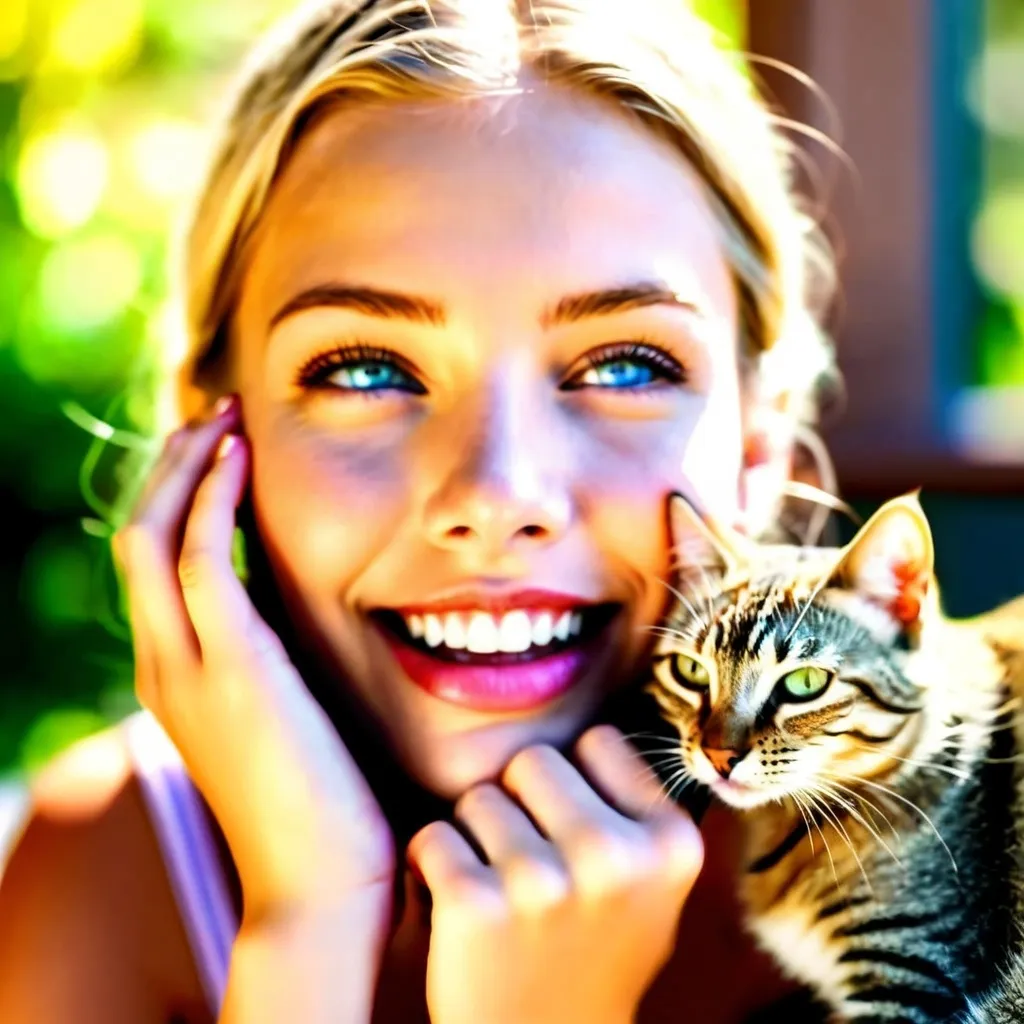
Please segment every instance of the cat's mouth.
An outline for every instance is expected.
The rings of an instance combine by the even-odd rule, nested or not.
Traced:
[[[740,810],[747,810],[762,806],[778,799],[779,794],[767,791],[765,787],[716,776],[714,779],[707,780],[707,784],[714,795],[726,804]]]
[[[719,778],[713,784],[713,790],[722,795],[727,795],[746,796],[757,793],[758,789],[751,785],[729,779],[723,779]]]

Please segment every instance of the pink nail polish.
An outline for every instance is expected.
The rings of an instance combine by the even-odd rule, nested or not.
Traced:
[[[221,396],[216,402],[214,408],[214,413],[215,417],[222,417],[226,415],[236,407],[237,401],[237,395],[229,395]]]
[[[224,436],[221,440],[217,450],[216,457],[219,460],[225,459],[239,447],[240,440],[237,435],[229,434]]]

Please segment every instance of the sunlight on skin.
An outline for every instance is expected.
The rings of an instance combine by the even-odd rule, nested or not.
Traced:
[[[496,772],[523,744],[564,741],[578,732],[603,698],[638,670],[668,592],[657,580],[668,576],[665,496],[683,488],[729,522],[739,517],[742,438],[735,293],[714,220],[695,176],[676,150],[595,99],[536,85],[524,95],[454,104],[441,102],[365,107],[325,117],[303,141],[274,192],[253,245],[236,323],[239,385],[254,456],[254,503],[276,574],[289,593],[302,595],[296,615],[310,635],[325,639],[340,673],[374,715],[407,770],[440,794],[455,794]],[[586,601],[620,601],[623,607],[585,678],[561,697],[527,713],[486,714],[440,701],[408,682],[366,612],[426,600],[451,587],[487,584],[568,591]],[[419,390],[397,387],[366,394],[296,387],[303,365],[336,347],[353,345],[392,350]],[[270,326],[283,306],[307,289],[342,284],[426,298],[444,310],[443,324],[332,306],[302,309]],[[651,387],[565,387],[586,372],[590,358],[624,342],[653,345],[684,370],[681,383],[650,372]],[[659,280],[680,300],[557,324],[544,317],[567,296]]]

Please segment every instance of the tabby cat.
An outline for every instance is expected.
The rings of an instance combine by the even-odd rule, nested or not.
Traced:
[[[742,812],[746,852],[741,891],[749,926],[763,946],[832,1008],[832,1021],[990,1024],[1024,1021],[1024,887],[1022,725],[1015,691],[1024,671],[1024,601],[972,621],[952,621],[941,614],[933,573],[933,547],[929,526],[916,496],[900,497],[881,508],[844,549],[756,544],[702,518],[681,496],[672,497],[672,524],[679,565],[678,599],[656,646],[651,692],[675,736],[670,788],[693,782]]]

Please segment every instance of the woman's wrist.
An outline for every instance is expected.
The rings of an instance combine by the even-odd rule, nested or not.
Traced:
[[[263,914],[258,921],[244,922],[233,947],[226,995],[218,1024],[278,1024],[283,1020],[300,1020],[305,1024],[369,1024],[379,967],[383,952],[377,918],[353,907],[329,911],[321,908],[307,913]]]

